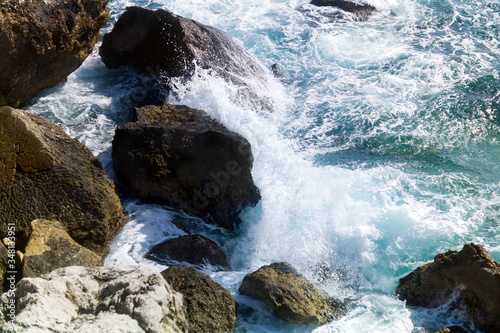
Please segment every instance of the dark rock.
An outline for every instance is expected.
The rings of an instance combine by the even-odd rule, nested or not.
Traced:
[[[338,319],[343,316],[343,312],[340,302],[330,297],[325,293],[317,288],[297,272],[293,267],[286,263],[274,263],[270,265],[261,267],[260,269],[253,273],[246,275],[238,291],[243,295],[250,296],[263,302],[271,308],[276,316],[283,320],[303,324],[323,324]]]
[[[162,275],[172,288],[183,295],[183,300],[184,308],[188,322],[189,332],[233,332],[234,325],[236,320],[236,313],[237,305],[230,292],[212,280],[209,276],[190,267],[181,267],[173,266],[168,269],[161,272]]]
[[[114,26],[112,31],[104,36],[100,54],[107,67],[114,68],[127,65],[153,75],[165,81],[173,77],[189,78],[195,73],[195,64],[201,68],[211,70],[219,76],[241,88],[238,92],[238,98],[243,99],[247,102],[261,101],[267,103],[266,98],[259,90],[260,86],[265,86],[271,77],[265,67],[221,30],[182,17],[161,9],[154,11],[138,7],[128,7]],[[247,80],[258,81],[257,87]]]
[[[52,221],[40,219],[32,221],[32,232],[24,254],[23,277],[38,277],[44,274],[47,274],[58,268],[72,266],[76,266],[93,267],[102,265],[102,258],[96,254],[75,242],[67,233],[58,221]]]
[[[8,223],[15,223],[16,237],[20,239],[22,234],[31,235],[31,223],[34,219],[41,218],[60,221],[70,236],[78,243],[101,256],[105,253],[109,243],[126,221],[127,216],[116,193],[114,185],[101,168],[98,161],[87,148],[75,139],[71,138],[57,126],[24,111],[2,106],[0,110],[0,183],[0,236],[5,237],[8,233]]]
[[[446,327],[439,330],[433,333],[468,333],[468,331],[459,326],[449,326],[451,327]]]
[[[188,235],[168,240],[155,246],[149,251],[145,257],[152,260],[163,261],[174,260],[180,262],[184,262],[195,265],[201,265],[208,264],[227,268],[228,264],[226,256],[222,249],[214,242],[200,235]]]
[[[99,38],[99,30],[107,21],[109,17],[106,7],[107,0],[32,1],[31,1],[1,0],[0,9],[0,70],[0,106],[7,105],[17,107],[24,103],[31,95],[40,90],[55,86],[64,81],[69,74],[76,70],[92,51]]]
[[[467,313],[473,321],[476,328],[485,332],[500,332],[500,264],[492,259],[487,251],[480,245],[472,243],[464,245],[461,251],[450,251],[436,256],[432,262],[418,268],[407,276],[401,279],[396,291],[400,300],[406,300],[408,305],[435,308],[448,302],[452,297],[456,297],[458,307],[460,303],[465,304]]]
[[[260,199],[260,194],[253,182],[251,174],[253,159],[249,143],[237,133],[231,132],[201,111],[183,106],[165,105],[160,107],[148,106],[136,110],[136,122],[126,124],[117,129],[113,141],[113,166],[118,178],[140,198],[145,201],[169,206],[214,223],[231,230],[241,210],[246,207],[255,205]]]
[[[367,19],[365,18],[377,9],[373,6],[365,3],[358,3],[353,1],[339,0],[312,0],[310,4],[317,6],[330,6],[337,7],[345,11],[355,14],[362,19]]]
[[[6,272],[10,269],[8,269],[8,264],[9,256],[7,248],[4,246],[2,242],[0,242],[0,294],[9,289],[10,288],[4,288],[4,282],[6,282],[5,277]]]
[[[173,224],[180,230],[186,233],[186,234],[190,234],[190,232],[187,227],[183,224],[179,222],[175,221],[172,221],[172,225]]]

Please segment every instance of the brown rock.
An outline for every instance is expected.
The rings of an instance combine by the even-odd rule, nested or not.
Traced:
[[[343,316],[343,311],[341,307],[340,302],[330,297],[313,285],[297,272],[293,267],[286,263],[273,263],[245,276],[245,277],[238,291],[243,295],[250,296],[263,302],[271,308],[276,316],[283,320],[303,324],[312,324],[316,325],[323,324],[338,319]]]
[[[101,256],[105,253],[109,243],[126,221],[127,216],[116,193],[114,185],[101,168],[98,161],[84,145],[66,135],[59,127],[24,111],[3,106],[0,110],[0,183],[0,234],[3,238],[7,233],[8,223],[15,223],[16,235],[20,240],[22,234],[27,235],[31,234],[31,221],[40,218],[60,221],[70,236],[78,243]]]
[[[500,332],[500,264],[491,258],[488,252],[480,245],[471,243],[465,245],[461,251],[450,251],[436,256],[432,262],[418,268],[407,276],[401,279],[396,291],[400,300],[406,300],[408,305],[435,308],[448,302],[454,292],[458,293],[457,302],[465,304],[467,313],[471,318],[477,328],[485,332]]]
[[[65,80],[68,75],[78,68],[91,52],[99,38],[99,30],[107,22],[109,15],[106,9],[107,0],[32,1],[2,0],[0,5],[0,60],[0,106],[8,105],[16,107],[22,105],[31,95],[40,90],[55,86]]]
[[[174,290],[182,294],[184,307],[187,317],[189,332],[233,332],[234,325],[236,320],[236,313],[237,305],[230,292],[212,280],[209,276],[190,267],[181,267],[173,266],[168,269],[160,273]]]
[[[77,266],[90,267],[101,266],[102,258],[96,254],[75,242],[67,233],[58,221],[53,221],[38,219],[31,223],[33,230],[31,234],[24,254],[23,277],[38,277],[44,274],[47,274],[58,268],[72,266]]]

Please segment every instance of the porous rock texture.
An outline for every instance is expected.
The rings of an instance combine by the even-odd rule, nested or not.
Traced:
[[[57,126],[27,112],[9,107],[1,107],[0,112],[0,232],[2,239],[8,233],[8,223],[14,223],[17,239],[31,235],[31,221],[40,218],[59,221],[68,233],[76,242],[101,256],[106,252],[108,244],[126,222],[127,216],[116,193],[114,184],[103,171],[98,161],[87,148],[75,139],[71,138]]]
[[[401,279],[396,291],[400,300],[406,300],[407,305],[434,308],[449,302],[452,297],[456,298],[456,306],[465,305],[467,313],[473,321],[476,328],[487,333],[500,332],[500,263],[496,262],[481,245],[470,243],[465,245],[461,251],[450,251],[436,255],[433,262],[420,267],[405,277]]]
[[[58,269],[49,274],[36,278],[24,278],[17,285],[15,294],[16,312],[15,320],[11,323],[8,314],[9,295],[5,292],[0,298],[0,333],[26,333],[31,332],[50,333],[83,332],[87,333],[104,332],[161,333],[168,332],[188,332],[187,324],[181,294],[173,290],[159,273],[148,268],[137,266],[120,266],[89,268],[74,266]]]
[[[108,0],[51,0],[39,1],[1,0],[0,5],[0,106],[7,105],[17,107],[23,104],[31,95],[40,90],[56,86],[66,79],[68,75],[78,68],[91,52],[99,38],[99,30],[110,19],[106,7]]]

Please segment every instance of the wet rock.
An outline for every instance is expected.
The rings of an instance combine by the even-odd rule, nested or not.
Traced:
[[[37,91],[58,85],[65,80],[68,75],[78,68],[91,52],[99,38],[99,30],[108,20],[109,16],[106,8],[107,0],[34,1],[3,0],[0,4],[0,60],[0,106],[19,106]]]
[[[467,333],[469,332],[459,326],[449,326],[451,327],[446,327],[439,330],[433,333]]]
[[[365,20],[372,12],[376,10],[374,6],[364,3],[360,3],[355,1],[337,0],[312,0],[310,4],[317,6],[330,6],[339,8],[347,12],[353,13],[357,15],[360,19]]]
[[[114,68],[127,65],[153,75],[165,82],[170,78],[176,77],[189,78],[195,73],[195,63],[199,68],[211,70],[214,74],[240,87],[236,98],[247,103],[267,103],[266,91],[261,88],[267,86],[271,77],[267,69],[223,31],[174,14],[161,9],[154,11],[138,7],[128,7],[114,26],[112,31],[104,36],[100,54],[107,67]]]
[[[286,263],[273,263],[245,276],[245,277],[238,291],[243,295],[250,296],[263,302],[271,308],[276,316],[283,320],[301,324],[310,324],[319,325],[341,318],[343,313],[340,302],[330,297],[313,285],[297,272],[293,267]]]
[[[126,124],[117,129],[113,141],[113,166],[119,180],[143,201],[165,205],[181,210],[227,229],[233,229],[235,221],[243,208],[255,205],[260,199],[260,194],[252,179],[251,172],[253,161],[250,145],[245,139],[236,133],[230,131],[207,115],[204,111],[189,108],[185,106],[165,105],[161,106],[148,106],[136,109],[135,122]]]
[[[456,306],[465,305],[467,313],[473,321],[476,328],[485,332],[500,332],[500,264],[491,258],[488,252],[480,245],[471,243],[465,245],[461,251],[450,251],[437,255],[432,262],[418,268],[407,276],[401,279],[396,291],[400,300],[406,300],[408,305],[435,308],[448,302],[454,297],[456,301]]]
[[[212,280],[209,276],[190,267],[179,267],[173,266],[168,269],[161,272],[162,275],[172,288],[183,295],[184,307],[190,332],[196,333],[211,332],[233,332],[234,325],[236,320],[236,313],[237,305],[230,292]]]
[[[40,219],[32,221],[32,232],[25,250],[23,264],[23,277],[36,277],[49,273],[58,268],[72,266],[81,266],[88,267],[101,266],[102,258],[96,254],[75,242],[67,233],[59,222]]]
[[[195,265],[205,265],[207,264],[227,268],[228,264],[226,256],[224,252],[218,244],[200,235],[188,235],[168,240],[153,247],[146,256],[146,258],[162,262],[171,260],[189,263]]]
[[[86,147],[66,134],[57,126],[24,111],[2,106],[0,110],[0,183],[0,237],[6,237],[9,223],[15,224],[16,236],[16,246],[20,246],[22,238],[31,234],[31,221],[40,218],[60,221],[68,233],[76,242],[101,256],[105,253],[109,243],[126,221],[127,216],[116,193],[114,184],[107,176],[100,166],[98,161]]]
[[[182,301],[182,295],[174,291],[158,272],[139,266],[121,266],[89,268],[73,266],[58,269],[49,274],[36,278],[24,278],[17,285],[15,296],[17,311],[14,322],[7,316],[9,300],[7,292],[0,297],[0,332],[53,332],[138,332],[142,333],[187,332],[187,324]]]

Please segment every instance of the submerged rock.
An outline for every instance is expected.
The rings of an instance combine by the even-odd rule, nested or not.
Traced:
[[[108,21],[109,15],[106,8],[107,0],[32,1],[2,0],[0,7],[0,72],[0,106],[8,105],[16,107],[22,104],[37,91],[55,86],[65,80],[68,75],[78,68],[91,52],[99,38],[99,30]]]
[[[10,333],[35,332],[133,332],[144,333],[187,332],[187,324],[181,294],[173,290],[158,272],[144,267],[137,266],[123,267],[119,266],[91,268],[74,266],[58,269],[49,274],[36,278],[24,278],[17,285],[15,294],[16,308],[16,318],[12,323],[7,315],[9,301],[8,292],[0,296],[0,332]]]
[[[176,292],[180,292],[183,296],[184,306],[189,328],[189,332],[197,333],[212,332],[233,332],[234,327],[236,320],[236,313],[237,305],[230,292],[212,280],[209,276],[190,267],[179,267],[173,266],[160,273]]]
[[[78,243],[101,256],[105,253],[109,243],[126,221],[127,216],[116,193],[114,184],[107,176],[100,166],[98,161],[87,148],[75,139],[71,138],[57,126],[24,111],[2,106],[0,114],[0,236],[5,237],[8,233],[8,223],[15,223],[16,237],[20,239],[23,234],[27,236],[31,234],[31,221],[40,218],[60,221],[70,236]]]
[[[283,320],[301,324],[312,324],[317,325],[324,324],[337,319],[343,316],[343,311],[341,307],[340,302],[330,297],[325,293],[317,288],[297,272],[293,267],[286,263],[273,263],[245,276],[245,277],[238,291],[243,295],[250,296],[263,302],[271,308],[276,316]]]
[[[207,264],[227,268],[228,264],[226,256],[224,252],[218,244],[200,235],[188,235],[168,240],[155,246],[147,253],[146,258],[162,262],[163,261],[174,260],[180,262],[184,262],[196,265],[203,265]]]
[[[136,122],[126,124],[117,129],[113,141],[113,166],[119,180],[141,199],[148,202],[170,206],[228,229],[233,229],[235,221],[243,208],[255,205],[260,199],[260,194],[252,179],[251,172],[253,158],[249,142],[236,133],[230,131],[207,115],[204,111],[189,108],[185,106],[164,105],[162,106],[148,106],[136,109]]]
[[[360,3],[355,1],[339,0],[312,0],[310,4],[317,6],[329,6],[336,7],[345,11],[356,14],[360,19],[365,20],[372,12],[376,10],[374,6],[364,3]]]
[[[127,65],[149,74],[153,74],[164,81],[175,77],[190,78],[195,72],[196,65],[200,68],[212,70],[215,74],[240,87],[236,98],[244,103],[267,104],[268,100],[264,88],[272,77],[267,69],[223,31],[174,14],[161,9],[155,11],[138,7],[128,7],[114,26],[112,31],[104,36],[100,54],[107,67],[114,68]]]
[[[465,305],[466,311],[478,329],[487,332],[500,332],[500,263],[496,262],[482,246],[471,243],[465,245],[461,251],[450,251],[436,256],[432,262],[418,268],[407,276],[401,279],[396,291],[400,300],[406,300],[408,305],[435,308],[448,302],[454,297],[456,301],[456,306]]]
[[[33,229],[24,253],[23,277],[36,277],[49,273],[58,268],[72,266],[79,266],[92,267],[101,265],[102,258],[96,254],[75,242],[66,232],[60,222],[38,219],[31,223]]]

